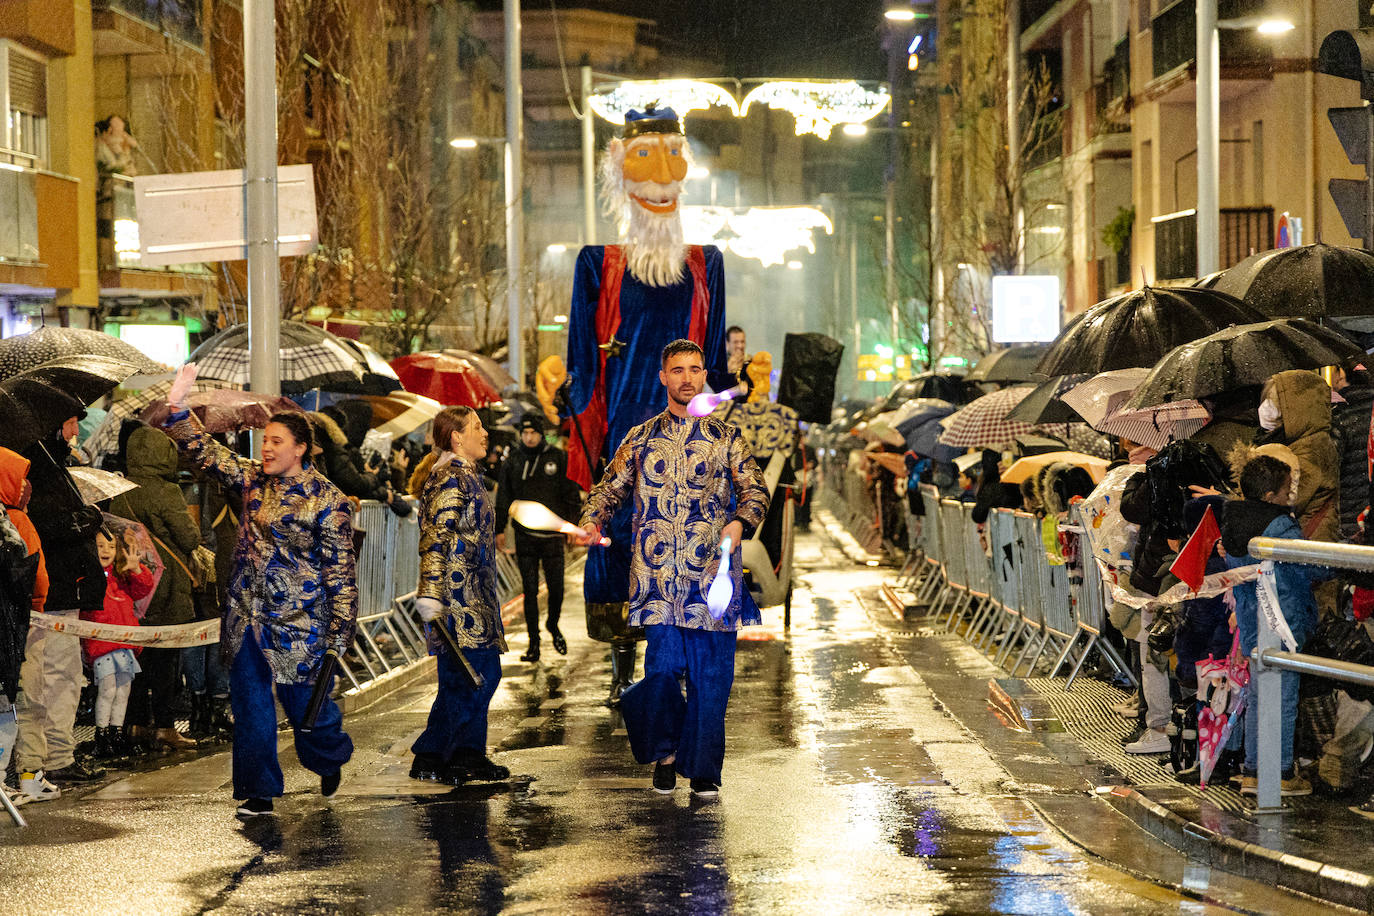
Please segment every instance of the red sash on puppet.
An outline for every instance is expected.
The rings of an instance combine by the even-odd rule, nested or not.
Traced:
[[[588,464],[588,454],[593,462],[598,461],[605,443],[608,420],[605,386],[605,375],[608,352],[605,347],[614,337],[620,322],[619,295],[625,268],[625,258],[622,246],[609,244],[604,250],[601,278],[601,287],[596,316],[596,330],[599,347],[598,373],[592,396],[587,408],[575,417],[587,449],[569,448],[567,477],[589,492],[594,484],[594,468]],[[697,245],[688,246],[686,263],[693,279],[692,311],[689,323],[689,338],[704,349],[710,304],[703,247]]]

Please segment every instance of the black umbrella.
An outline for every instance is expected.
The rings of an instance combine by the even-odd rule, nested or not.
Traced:
[[[347,380],[333,385],[328,390],[341,393],[372,395],[384,395],[404,388],[395,371],[379,353],[369,345],[339,336],[338,341],[346,348],[357,355],[362,375],[358,381]]]
[[[5,420],[0,425],[0,446],[20,451],[50,435],[69,418],[81,415],[84,410],[84,404],[71,395],[39,380],[21,375],[0,381],[0,416]]]
[[[280,388],[283,394],[299,394],[313,389],[336,390],[335,386],[359,385],[363,376],[364,364],[361,354],[324,329],[300,322],[283,320],[279,327]],[[225,329],[202,343],[190,356],[188,361],[197,363],[199,375],[243,386],[249,385],[250,368],[248,326],[242,323]]]
[[[1360,249],[1317,243],[1298,247],[1267,251],[1252,255],[1225,271],[1214,288],[1240,298],[1269,317],[1291,316],[1313,318],[1370,315],[1374,308],[1374,255]]]
[[[1036,370],[1044,376],[1084,373],[1095,374],[1114,369],[1152,366],[1174,348],[1232,325],[1263,321],[1267,316],[1233,297],[1215,290],[1185,287],[1147,287],[1097,303],[1073,321],[1052,344]]]
[[[966,404],[984,395],[985,391],[962,377],[926,372],[896,384],[890,394],[879,406],[878,412],[893,410],[913,398],[934,398],[956,404]]]
[[[13,377],[34,379],[69,394],[84,404],[88,405],[110,393],[124,381],[139,371],[136,365],[121,360],[100,356],[78,356],[59,358]]]
[[[1232,327],[1179,347],[1158,362],[1120,410],[1141,409],[1181,400],[1207,397],[1246,386],[1263,384],[1274,373],[1295,369],[1314,369],[1364,358],[1364,350],[1340,333],[1306,319],[1288,318]]]
[[[1017,383],[1032,380],[1037,365],[1046,352],[1048,345],[1036,344],[1010,347],[989,353],[978,362],[964,379],[968,382],[992,382]]]
[[[171,368],[157,363],[129,344],[111,335],[91,330],[55,327],[43,327],[31,333],[0,339],[0,378],[6,378],[61,358],[72,356],[103,356],[132,364],[138,373],[151,374],[167,373]]]
[[[1086,421],[1073,408],[1059,399],[1060,395],[1091,377],[1086,374],[1076,373],[1052,378],[1040,384],[1008,414],[1008,419],[1039,425],[1054,423],[1081,423]]]

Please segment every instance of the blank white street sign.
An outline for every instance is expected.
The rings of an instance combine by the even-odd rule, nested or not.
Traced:
[[[242,169],[141,176],[133,178],[138,222],[141,266],[151,267],[183,263],[246,260],[244,185]],[[280,256],[308,254],[316,245],[318,233],[312,168],[311,164],[278,166],[278,239]]]

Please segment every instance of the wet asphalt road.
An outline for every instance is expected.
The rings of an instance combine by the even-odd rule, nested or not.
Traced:
[[[228,753],[210,754],[26,807],[28,831],[0,825],[0,913],[561,913],[1203,913],[1214,907],[1113,867],[1064,839],[1036,810],[1037,794],[1077,805],[1081,785],[1027,782],[1027,754],[1010,771],[957,715],[984,709],[985,671],[943,671],[940,688],[958,695],[943,703],[922,674],[922,642],[855,597],[881,580],[879,571],[855,567],[815,535],[798,542],[801,569],[790,634],[784,634],[777,608],[740,643],[722,791],[718,800],[693,800],[683,784],[671,798],[648,791],[649,770],[633,764],[618,718],[601,704],[610,669],[606,647],[583,638],[575,587],[564,618],[571,653],[534,667],[517,661],[525,636],[515,633],[492,711],[491,743],[519,778],[508,785],[448,789],[407,779],[408,746],[424,724],[432,689],[418,685],[344,721],[358,746],[337,798],[327,804],[282,737],[288,792],[273,817],[242,824],[231,814]]]

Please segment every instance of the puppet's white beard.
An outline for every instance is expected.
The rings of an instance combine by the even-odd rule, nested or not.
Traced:
[[[628,268],[634,278],[651,287],[664,287],[673,285],[681,279],[686,260],[684,233],[680,213],[676,210],[669,214],[654,214],[630,200],[629,207],[629,223],[625,248]]]

